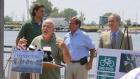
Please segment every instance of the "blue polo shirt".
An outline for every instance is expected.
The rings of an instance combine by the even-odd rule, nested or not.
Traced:
[[[65,35],[64,40],[69,50],[71,57],[72,60],[79,60],[84,57],[89,55],[89,51],[90,49],[94,49],[95,47],[95,46],[93,42],[88,35],[85,35],[87,34],[79,29],[72,35],[71,33],[72,32],[70,32]]]

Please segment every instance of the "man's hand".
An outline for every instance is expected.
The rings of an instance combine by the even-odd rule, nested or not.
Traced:
[[[26,50],[27,46],[26,47],[27,43],[27,41],[24,37],[20,39],[19,40],[17,44],[17,48],[21,50]]]
[[[86,65],[87,70],[93,69],[92,68],[92,62],[88,62]]]
[[[96,56],[94,55],[96,51],[95,48],[94,49],[90,49],[90,56],[89,60],[87,64],[87,70],[90,70],[92,67],[93,58]]]
[[[64,49],[66,48],[66,46],[63,40],[59,40],[57,43],[59,47],[59,48]]]
[[[68,49],[66,45],[63,40],[59,40],[57,43],[60,49],[62,50],[64,62],[67,64],[70,63],[71,59],[71,57]]]

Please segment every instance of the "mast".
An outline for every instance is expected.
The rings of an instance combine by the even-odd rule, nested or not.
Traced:
[[[138,18],[137,13],[136,11],[136,25],[135,34],[137,34],[137,30],[138,24],[138,20],[137,16]]]
[[[30,15],[29,8],[29,0],[26,0],[27,12],[27,18],[28,20],[30,16],[29,13]]]

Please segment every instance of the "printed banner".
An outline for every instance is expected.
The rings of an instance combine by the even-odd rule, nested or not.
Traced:
[[[18,72],[33,73],[42,73],[42,68],[43,62],[42,64],[43,60],[43,53],[44,55],[43,51],[34,51],[20,50],[13,49],[12,58],[12,62],[13,60],[12,65],[12,71]]]
[[[96,75],[96,79],[118,79],[124,75],[126,73],[135,68],[140,67],[140,51],[124,50],[108,49],[103,49],[99,48],[97,51],[98,55],[97,53],[97,66],[96,70],[97,68],[96,72],[97,70]]]

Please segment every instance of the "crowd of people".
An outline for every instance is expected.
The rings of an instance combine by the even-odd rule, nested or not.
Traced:
[[[69,30],[70,30],[64,37],[64,39],[59,37],[55,35],[54,29],[55,27],[55,22],[50,18],[46,18],[43,22],[42,18],[44,14],[45,7],[43,5],[39,4],[35,4],[32,8],[31,15],[31,20],[26,22],[22,27],[17,37],[16,44],[17,42],[17,48],[24,50],[26,50],[30,45],[35,46],[38,48],[50,47],[52,51],[51,50],[52,57],[53,57],[56,64],[59,64],[64,63],[65,65],[65,78],[68,79],[88,79],[88,72],[93,66],[93,60],[95,56],[95,54],[97,54],[94,42],[92,40],[84,31],[80,30],[81,22],[77,17],[72,17],[69,22]],[[118,49],[131,50],[133,49],[132,40],[130,35],[128,36],[122,32],[119,28],[121,23],[121,19],[119,15],[115,13],[112,13],[108,18],[108,26],[110,27],[110,31],[108,31],[102,32],[100,37],[99,44],[99,48]],[[39,75],[40,78],[38,79],[61,79],[60,72],[60,68],[43,68],[43,70],[42,74]],[[31,79],[30,74],[31,73],[22,73],[20,79]]]

